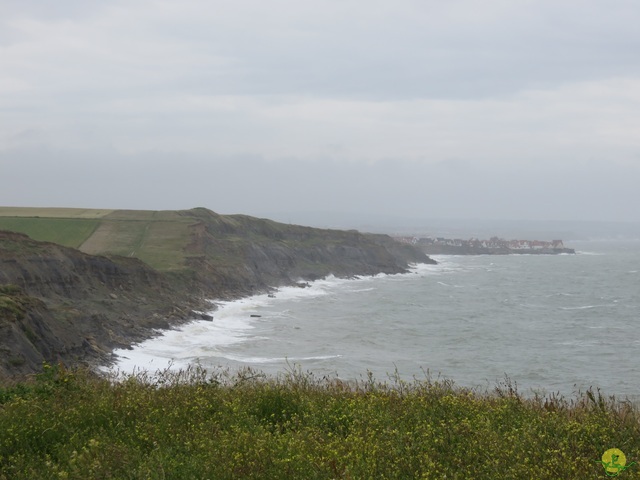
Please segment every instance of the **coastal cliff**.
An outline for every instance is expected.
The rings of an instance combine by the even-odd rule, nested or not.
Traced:
[[[172,323],[188,318],[189,306],[197,307],[202,302],[173,287],[165,276],[138,260],[124,257],[110,258],[85,254],[74,249],[46,242],[37,242],[22,234],[0,231],[0,376],[31,373],[44,363],[62,361],[68,364],[104,359],[112,348],[144,339],[153,329],[168,328]]]
[[[206,293],[213,292],[218,297],[235,297],[264,290],[268,287],[292,284],[300,280],[315,280],[331,274],[341,277],[405,272],[409,263],[435,263],[422,252],[412,247],[399,244],[386,235],[364,234],[354,230],[348,231],[322,229],[293,225],[287,225],[265,219],[259,219],[242,215],[220,215],[205,209],[195,209],[187,212],[195,221],[191,226],[191,241],[187,247],[189,254],[186,262],[193,287],[202,289]]]
[[[0,377],[30,373],[39,369],[42,363],[61,361],[68,365],[104,362],[113,348],[124,347],[152,335],[155,329],[166,328],[199,317],[198,311],[212,309],[209,300],[236,298],[303,281],[314,280],[332,274],[340,277],[405,272],[411,263],[435,263],[417,248],[397,243],[388,236],[287,225],[241,215],[221,215],[200,208],[178,212],[150,212],[116,211],[102,217],[90,229],[77,228],[83,221],[71,222],[69,218],[31,216],[18,223],[13,216],[9,221],[40,238],[50,235],[77,243],[80,249],[33,239],[22,233],[0,231]],[[89,232],[83,238],[59,234],[65,228],[72,232]]]

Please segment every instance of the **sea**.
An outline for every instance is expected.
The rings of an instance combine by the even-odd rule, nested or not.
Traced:
[[[322,377],[364,381],[371,378],[381,382],[447,380],[459,386],[489,391],[508,382],[524,395],[559,395],[570,398],[589,389],[600,389],[603,395],[639,402],[640,396],[640,241],[604,241],[564,242],[578,252],[574,255],[434,256],[437,265],[417,264],[408,273],[343,279],[331,277],[311,283],[308,288],[284,287],[271,296],[264,294],[233,301],[212,303],[213,321],[196,321],[162,333],[129,349],[116,350],[117,360],[112,369],[126,373],[178,369],[198,364],[210,371],[249,369],[272,376],[299,371]]]

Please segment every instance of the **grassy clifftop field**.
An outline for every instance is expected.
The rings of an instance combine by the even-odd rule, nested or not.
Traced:
[[[109,211],[91,211],[75,209],[45,209],[0,207],[0,230],[6,230],[24,233],[36,240],[49,241],[74,248],[78,248],[94,231],[98,225],[98,219]]]
[[[176,211],[144,211],[38,208],[22,208],[0,207],[0,230],[7,230],[25,233],[35,240],[48,241],[75,248],[90,254],[112,254],[139,258],[158,270],[168,270],[180,267],[184,262],[185,249],[188,244],[190,232],[189,227],[194,220]]]

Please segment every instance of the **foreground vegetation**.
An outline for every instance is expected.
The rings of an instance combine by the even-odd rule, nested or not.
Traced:
[[[600,462],[604,450],[615,447],[625,452],[629,464],[640,457],[640,427],[637,409],[590,391],[576,399],[543,398],[525,399],[507,382],[488,395],[454,387],[451,383],[425,380],[409,384],[399,381],[384,385],[370,379],[355,384],[331,379],[318,379],[295,370],[274,380],[248,370],[234,375],[223,372],[208,374],[199,368],[179,373],[141,374],[116,382],[87,373],[46,366],[34,381],[0,388],[0,479],[97,478],[149,479],[300,478],[431,478],[490,479],[607,478]],[[640,467],[634,465],[619,474],[620,478],[640,478]]]

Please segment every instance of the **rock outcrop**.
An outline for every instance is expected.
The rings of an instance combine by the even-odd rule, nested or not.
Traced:
[[[0,232],[0,375],[28,373],[38,369],[44,361],[74,363],[104,359],[110,350],[117,346],[125,346],[146,337],[153,328],[168,328],[171,323],[189,317],[189,305],[199,305],[198,300],[174,289],[165,276],[136,259],[93,256],[51,243],[35,241],[24,235],[11,232]]]
[[[189,249],[191,256],[188,261],[194,287],[215,293],[217,297],[232,297],[250,294],[273,286],[290,285],[299,280],[315,280],[331,274],[338,276],[371,275],[379,273],[400,273],[405,271],[410,263],[435,263],[420,250],[399,243],[385,235],[364,234],[354,230],[348,231],[320,229],[293,225],[286,225],[268,220],[239,215],[223,216],[205,209],[195,209],[188,212],[197,220]]]

